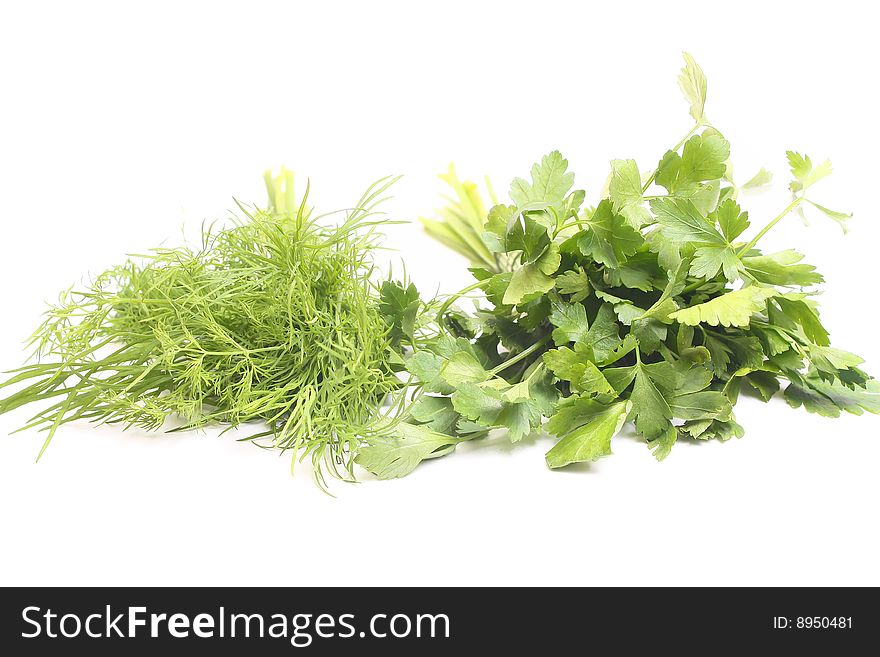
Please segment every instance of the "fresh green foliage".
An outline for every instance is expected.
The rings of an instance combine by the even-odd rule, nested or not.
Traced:
[[[453,437],[448,434],[435,431],[425,424],[417,425],[402,422],[390,434],[384,433],[374,438],[371,443],[362,448],[358,457],[360,464],[381,478],[386,479],[400,477],[410,473],[420,462],[426,459],[442,456],[453,450],[456,444],[468,438]]]
[[[39,359],[14,372],[2,386],[19,388],[0,402],[0,413],[37,401],[46,404],[25,426],[46,430],[45,449],[61,424],[80,419],[154,430],[176,420],[182,429],[221,423],[234,427],[258,421],[247,440],[312,459],[320,478],[323,465],[339,476],[352,477],[352,460],[363,438],[371,436],[413,441],[380,411],[384,401],[403,386],[396,372],[403,345],[414,343],[420,301],[414,287],[387,281],[380,285],[374,280],[372,255],[383,219],[376,214],[376,205],[393,181],[387,178],[370,187],[354,208],[344,215],[316,218],[306,204],[308,189],[300,202],[295,200],[292,174],[284,171],[279,177],[266,176],[271,201],[268,210],[240,207],[242,218],[226,229],[205,228],[199,245],[159,249],[100,274],[90,284],[65,292],[31,339]]]
[[[459,441],[481,437],[489,430],[506,429],[513,442],[542,429],[559,439],[545,457],[552,469],[611,455],[613,440],[628,419],[658,460],[667,457],[678,440],[726,440],[744,435],[732,412],[740,394],[751,394],[767,402],[782,389],[789,405],[827,416],[880,411],[880,385],[860,370],[861,358],[830,346],[828,333],[820,321],[813,287],[824,279],[793,250],[764,254],[756,247],[760,239],[787,215],[811,206],[843,225],[850,215],[828,209],[805,196],[832,171],[828,161],[816,166],[809,157],[789,151],[792,202],[746,241],[754,220],[740,204],[739,193],[768,185],[772,176],[763,169],[741,186],[733,183],[729,142],[708,121],[705,111],[707,81],[694,59],[687,54],[679,81],[695,126],[647,172],[631,159],[612,160],[606,195],[593,207],[586,205],[566,159],[555,150],[533,166],[529,180],[518,178],[511,184],[508,204],[497,204],[482,213],[462,211],[485,206],[472,185],[448,179],[458,198],[428,230],[470,258],[477,282],[464,292],[481,289],[485,296],[468,328],[427,341],[406,362],[410,372],[432,396],[413,408],[409,421],[431,433],[396,451],[386,443],[369,449],[358,461],[381,477],[405,475],[418,459],[449,453]],[[436,324],[444,327],[455,296],[441,306]],[[467,213],[469,230],[465,233],[458,218]],[[377,466],[372,450],[383,451]],[[479,234],[481,246],[469,243]]]
[[[453,165],[450,165],[446,174],[440,176],[450,187],[455,196],[447,198],[447,205],[439,210],[440,219],[420,218],[427,233],[445,245],[463,255],[476,265],[495,269],[499,267],[497,257],[492,254],[481,239],[486,215],[486,206],[475,183],[459,181]],[[487,180],[492,201],[495,204],[494,194]]]
[[[862,371],[862,358],[833,346],[819,316],[815,286],[824,279],[796,250],[762,253],[759,240],[790,214],[813,209],[845,227],[850,216],[813,200],[815,186],[831,174],[831,163],[788,151],[791,202],[765,224],[744,210],[740,195],[766,186],[772,178],[764,168],[740,186],[734,182],[730,144],[706,117],[707,77],[689,54],[679,80],[694,122],[690,130],[648,170],[632,159],[612,160],[606,190],[590,206],[561,152],[552,151],[510,184],[507,202],[498,202],[487,179],[488,202],[475,184],[460,180],[451,166],[443,177],[453,192],[438,217],[421,219],[427,233],[468,259],[475,282],[457,294],[425,302],[410,282],[381,278],[373,265],[382,219],[375,209],[393,180],[378,181],[345,215],[316,216],[307,204],[308,190],[298,201],[291,172],[265,176],[270,202],[267,209],[239,206],[241,217],[228,228],[206,227],[198,245],[155,249],[64,293],[30,340],[37,357],[1,383],[0,414],[34,402],[43,406],[24,427],[45,430],[44,451],[62,423],[81,420],[149,429],[255,425],[246,440],[311,460],[320,485],[325,471],[352,480],[356,462],[382,479],[406,476],[424,460],[450,454],[461,444],[500,430],[514,443],[543,431],[557,438],[545,458],[552,469],[611,455],[613,440],[628,422],[658,460],[666,458],[679,440],[727,440],[744,434],[733,413],[740,394],[750,394],[766,402],[781,393],[789,405],[825,416],[880,412],[880,384]],[[472,313],[456,308],[457,300],[480,296]]]
[[[547,426],[547,430],[563,437],[547,454],[547,463],[553,469],[573,463],[593,460],[611,454],[611,439],[619,432],[631,409],[633,402],[627,401],[605,404],[590,398],[573,396],[566,399],[560,406]]]

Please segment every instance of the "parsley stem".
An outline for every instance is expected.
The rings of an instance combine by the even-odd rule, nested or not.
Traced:
[[[490,375],[494,376],[505,369],[517,363],[526,358],[545,345],[549,340],[551,336],[549,334],[511,358],[502,363],[489,371]]]
[[[443,320],[444,317],[453,303],[454,303],[468,293],[481,287],[486,281],[478,281],[449,296],[441,305],[436,314],[437,322],[440,332],[442,333],[446,331]]]
[[[793,200],[783,211],[772,220],[749,242],[737,252],[737,256],[741,257],[756,245],[758,241],[782,219],[801,204],[804,200],[803,194]]]
[[[588,220],[577,220],[564,224],[556,229],[554,233],[554,238],[560,234],[563,231],[569,228],[582,225],[586,225],[590,223]]]
[[[699,280],[687,286],[682,290],[680,294],[684,294],[695,290],[707,283],[708,282],[703,280]]]
[[[449,297],[441,306],[438,311],[437,316],[441,318],[448,310],[453,303],[469,292],[479,288],[483,285],[485,281],[478,281],[466,287],[456,293],[449,295]]]

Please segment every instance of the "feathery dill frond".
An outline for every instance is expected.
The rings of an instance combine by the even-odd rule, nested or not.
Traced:
[[[0,402],[0,414],[33,402],[50,402],[23,426],[47,431],[41,455],[62,423],[80,420],[157,430],[172,418],[183,418],[183,430],[221,423],[234,427],[257,420],[269,425],[245,439],[293,453],[294,460],[310,456],[318,479],[323,483],[322,466],[328,464],[333,475],[351,479],[354,455],[362,438],[390,420],[379,411],[385,398],[403,386],[395,373],[389,327],[378,308],[372,256],[385,218],[376,213],[384,193],[396,179],[385,178],[370,186],[358,203],[334,224],[327,215],[316,217],[307,205],[308,189],[298,204],[293,194],[293,174],[283,170],[279,177],[266,176],[270,202],[267,209],[239,207],[243,216],[226,229],[203,228],[201,244],[158,249],[102,273],[83,289],[73,288],[63,293],[29,341],[37,357],[0,385],[21,387]]]

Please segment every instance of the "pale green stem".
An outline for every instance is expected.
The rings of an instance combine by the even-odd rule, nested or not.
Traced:
[[[756,245],[760,239],[780,221],[787,215],[801,204],[804,200],[803,194],[793,200],[783,211],[772,220],[749,242],[738,251],[737,255],[741,257]]]
[[[551,336],[547,335],[518,354],[489,371],[490,375],[494,376],[505,369],[517,363],[526,358],[545,345],[549,340]]]
[[[685,287],[680,294],[684,294],[695,290],[705,284],[707,282],[703,280],[699,280]]]
[[[554,238],[558,236],[561,232],[569,228],[570,228],[591,223],[587,220],[577,220],[560,226],[555,230],[554,234]]]
[[[438,311],[438,317],[442,317],[446,313],[453,303],[469,292],[480,288],[486,281],[478,281],[475,283],[466,287],[458,292],[453,294],[443,303]]]

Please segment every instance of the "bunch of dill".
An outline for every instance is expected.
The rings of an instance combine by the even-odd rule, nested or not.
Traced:
[[[316,475],[323,484],[322,465],[329,465],[334,475],[349,479],[359,440],[394,421],[379,412],[389,393],[402,388],[393,364],[392,331],[381,312],[371,257],[383,219],[374,210],[393,180],[384,179],[372,185],[337,225],[313,214],[306,204],[307,193],[298,205],[293,198],[293,174],[283,171],[279,177],[266,176],[270,200],[267,210],[239,207],[244,216],[226,229],[203,228],[200,245],[158,249],[100,274],[83,289],[72,289],[62,294],[31,339],[36,358],[1,385],[25,385],[0,402],[0,414],[31,402],[52,401],[22,428],[40,427],[48,432],[40,456],[61,424],[79,419],[154,430],[179,417],[184,421],[175,431],[224,422],[230,428],[256,420],[264,423],[246,438],[262,446],[293,451],[293,460],[310,455]]]

